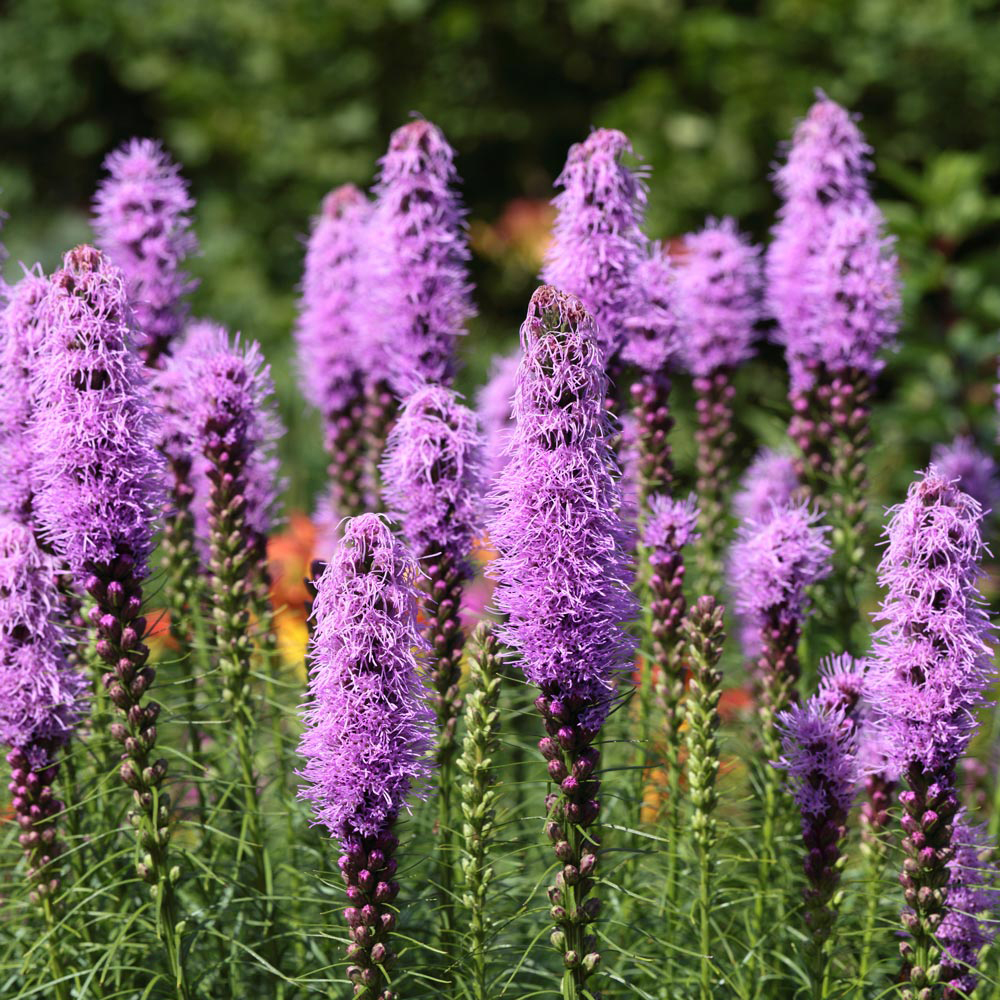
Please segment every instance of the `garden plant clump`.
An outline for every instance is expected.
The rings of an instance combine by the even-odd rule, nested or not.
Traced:
[[[884,511],[869,474],[894,350],[904,343],[902,260],[869,185],[875,158],[855,115],[820,93],[795,129],[773,177],[781,205],[766,248],[724,216],[677,240],[646,231],[646,205],[662,181],[619,130],[597,127],[570,149],[555,188],[553,232],[520,328],[469,401],[462,352],[475,335],[470,238],[456,152],[438,126],[419,117],[393,131],[370,190],[342,184],[323,198],[307,238],[293,341],[302,404],[321,427],[327,482],[309,516],[281,513],[283,435],[270,367],[255,337],[191,315],[198,207],[182,171],[159,142],[136,138],[109,155],[94,200],[93,241],[69,249],[53,274],[32,263],[0,295],[0,727],[9,781],[0,827],[0,994],[14,998],[248,998],[667,1000],[952,1000],[999,997],[1000,721],[991,619],[993,526],[1000,481],[991,448],[967,433],[939,443]],[[783,353],[787,405],[763,415],[743,373]]]

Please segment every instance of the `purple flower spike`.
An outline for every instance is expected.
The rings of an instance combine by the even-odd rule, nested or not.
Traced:
[[[424,386],[405,399],[388,442],[382,468],[386,502],[394,516],[398,516],[411,549],[419,560],[431,557],[460,567],[466,577],[472,574],[468,560],[479,525],[482,492],[481,459],[482,443],[475,414],[462,404],[454,391],[440,386]]]
[[[773,510],[788,506],[800,486],[793,457],[770,449],[762,449],[748,467],[741,480],[739,489],[733,497],[733,512],[741,522],[764,522],[771,517]]]
[[[43,345],[32,384],[37,406],[35,425],[38,482],[37,513],[44,535],[77,575],[85,576],[94,564],[108,564],[126,555],[143,572],[152,547],[153,529],[163,501],[162,461],[156,449],[156,417],[147,400],[143,370],[133,348],[133,324],[121,271],[97,251],[85,245],[67,253],[63,268],[54,274],[38,313]]]
[[[987,514],[997,510],[1000,505],[1000,471],[991,455],[979,448],[970,436],[959,436],[949,444],[935,446],[931,452],[932,463],[943,478],[957,483],[960,489],[976,500]]]
[[[820,663],[819,689],[815,699],[818,705],[824,710],[832,712],[841,712],[852,727],[860,730],[868,713],[868,685],[867,680],[869,660],[855,658],[849,654],[830,655]]]
[[[685,366],[695,377],[708,378],[720,369],[733,369],[752,357],[755,326],[761,315],[762,278],[759,248],[740,233],[734,220],[726,217],[720,221],[709,220],[702,231],[685,236],[686,256],[677,269],[677,310],[681,327],[680,345]]]
[[[426,120],[416,120],[394,131],[375,186],[376,203],[369,256],[370,281],[378,300],[376,306],[391,383],[401,397],[421,382],[451,384],[456,370],[455,348],[457,337],[465,333],[465,324],[474,314],[467,266],[469,256],[464,209],[457,191],[458,177],[454,167],[454,152],[438,128]]]
[[[35,491],[36,461],[30,428],[35,408],[31,383],[32,373],[37,363],[42,334],[39,325],[39,310],[49,285],[38,267],[26,271],[20,281],[8,290],[7,303],[0,315],[0,516],[10,517],[25,524],[33,524],[33,496]]]
[[[520,351],[494,358],[489,379],[479,392],[476,399],[478,416],[484,434],[485,480],[488,485],[494,482],[507,463],[507,446],[514,429],[513,416],[513,403],[516,375],[520,362]]]
[[[553,235],[542,274],[543,282],[579,297],[596,321],[596,332],[605,365],[612,362],[628,338],[628,322],[636,313],[636,271],[649,256],[647,240],[642,231],[646,200],[645,169],[627,167],[623,160],[634,155],[629,138],[620,131],[603,128],[594,130],[585,141],[571,146],[564,169],[555,182],[560,191],[553,201],[557,211]]]
[[[363,250],[372,208],[366,196],[353,185],[345,185],[330,192],[324,200],[320,216],[315,219],[308,244],[296,336],[300,376],[306,398],[321,412],[326,447],[331,459],[330,476],[335,495],[330,499],[343,516],[360,513],[363,507],[364,436],[362,428],[364,418],[366,367],[372,360],[360,345],[370,336],[362,306],[367,294],[361,290],[364,277]]]
[[[681,347],[677,300],[677,273],[666,251],[657,244],[651,247],[649,256],[638,264],[635,272],[632,312],[625,324],[627,338],[622,351],[622,360],[634,364],[648,374],[661,373],[674,360]]]
[[[188,311],[183,298],[198,285],[182,270],[186,259],[198,251],[197,239],[191,229],[190,213],[195,204],[177,167],[157,141],[135,138],[108,155],[104,165],[109,175],[101,184],[94,199],[94,225],[100,247],[124,273],[138,325],[138,343],[148,364],[154,364],[181,332]]]

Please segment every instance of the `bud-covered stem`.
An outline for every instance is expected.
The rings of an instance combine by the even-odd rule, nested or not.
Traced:
[[[382,497],[380,466],[388,437],[394,422],[398,406],[395,394],[386,379],[372,379],[366,385],[362,427],[366,459],[363,469],[363,481],[364,501],[368,510],[380,510]]]
[[[657,493],[670,494],[674,476],[669,436],[674,424],[670,409],[671,380],[665,370],[655,373],[645,373],[632,385],[633,412],[636,420],[638,433],[639,493],[640,512],[645,512],[649,495]]]
[[[721,693],[722,675],[718,667],[725,639],[721,608],[710,595],[699,599],[689,612],[683,623],[691,674],[687,703],[688,782],[692,807],[692,832],[698,855],[699,877],[698,911],[699,917],[699,980],[700,1000],[712,1000],[712,958],[711,914],[714,903],[714,849],[717,842],[717,825],[714,816],[717,800],[715,785],[719,769],[719,750],[717,734],[720,722],[718,708]]]
[[[365,431],[369,405],[363,387],[359,385],[356,394],[341,412],[327,415],[325,438],[325,446],[330,459],[328,475],[331,507],[339,517],[355,516],[367,510],[365,491],[366,483],[367,442]],[[373,417],[373,424],[379,420]]]
[[[499,701],[501,678],[497,641],[489,624],[481,623],[473,634],[468,683],[464,713],[466,725],[458,767],[465,779],[462,788],[463,833],[461,862],[464,879],[463,901],[469,923],[468,942],[472,1000],[490,1000],[488,989],[487,916],[486,899],[493,872],[489,858],[495,826],[498,795],[494,787],[495,777],[493,758],[499,749]]]
[[[700,575],[700,587],[717,593],[721,585],[721,553],[725,543],[729,488],[734,447],[736,438],[733,428],[733,399],[735,395],[731,369],[721,368],[706,376],[698,376],[693,380],[698,428],[695,435],[697,445],[696,464],[701,536],[697,552],[697,563]]]
[[[865,778],[865,800],[860,807],[861,849],[865,862],[865,906],[863,918],[861,948],[858,965],[858,981],[864,985],[870,968],[873,942],[882,898],[881,884],[887,861],[888,847],[886,840],[886,831],[891,818],[889,811],[897,783],[881,774],[873,774]]]
[[[92,564],[85,589],[95,603],[90,616],[97,633],[96,652],[109,668],[102,680],[110,701],[119,711],[122,721],[112,724],[111,734],[123,747],[120,776],[132,791],[136,808],[128,816],[136,830],[142,857],[136,872],[150,887],[158,907],[157,928],[163,942],[178,997],[186,1000],[190,995],[182,958],[183,921],[179,921],[175,888],[180,876],[179,868],[168,868],[168,848],[170,837],[170,796],[161,788],[168,764],[163,758],[150,760],[157,738],[156,725],[160,704],[143,698],[155,679],[155,670],[148,665],[147,622],[142,613],[142,584],[134,559],[124,553],[111,563]]]

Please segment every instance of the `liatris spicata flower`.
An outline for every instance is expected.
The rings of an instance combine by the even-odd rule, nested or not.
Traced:
[[[135,138],[108,155],[104,165],[109,174],[101,184],[94,199],[94,225],[100,247],[123,272],[138,326],[137,341],[148,365],[156,364],[161,355],[169,352],[186,319],[187,307],[183,298],[198,285],[183,269],[186,258],[198,252],[197,240],[191,229],[190,213],[195,204],[177,167],[157,141]]]
[[[796,705],[778,715],[777,723],[782,739],[782,755],[775,765],[786,770],[790,787],[801,815],[801,830],[805,851],[803,866],[807,884],[804,893],[807,926],[811,935],[808,963],[815,996],[828,996],[832,935],[837,914],[836,895],[840,880],[842,849],[847,830],[847,819],[854,799],[857,782],[857,726],[842,708],[833,706],[822,693],[812,697],[804,706]]]
[[[102,679],[110,701],[122,714],[110,732],[125,750],[119,776],[132,791],[136,809],[131,814],[143,852],[136,874],[150,885],[159,903],[161,933],[179,996],[187,997],[174,890],[180,870],[168,868],[170,801],[162,786],[168,763],[153,758],[159,704],[144,699],[156,676],[148,664],[147,621],[141,610],[156,517],[163,505],[162,461],[156,450],[156,418],[145,394],[145,378],[133,345],[133,322],[122,273],[95,249],[84,245],[67,253],[63,267],[53,275],[38,318],[44,340],[32,386],[37,400],[35,427],[38,461],[37,515],[45,537],[66,562],[94,603],[90,618],[97,635],[96,652],[109,668]]]
[[[321,214],[314,220],[306,254],[296,338],[300,375],[306,399],[322,414],[325,444],[330,460],[331,503],[341,517],[361,513],[365,506],[364,487],[365,438],[362,430],[365,410],[366,352],[361,346],[372,334],[363,328],[364,316],[359,299],[363,296],[363,245],[372,208],[366,196],[350,183],[333,190],[324,198]]]
[[[633,412],[635,416],[640,518],[645,516],[648,497],[655,492],[669,492],[674,476],[668,437],[673,425],[669,404],[671,385],[669,367],[679,348],[673,266],[659,246],[654,246],[649,257],[640,263],[636,271],[633,311],[626,324],[628,338],[622,352],[623,361],[636,365],[643,372],[632,387]]]
[[[633,658],[634,642],[622,625],[636,616],[627,549],[628,532],[619,515],[618,472],[611,449],[612,428],[605,407],[604,359],[592,319],[578,299],[545,285],[534,293],[520,334],[524,356],[518,375],[514,407],[516,425],[510,448],[510,460],[491,498],[490,537],[500,554],[488,570],[498,582],[495,601],[507,618],[499,635],[520,654],[525,677],[542,690],[536,701],[548,734],[539,744],[559,791],[548,799],[547,833],[563,866],[550,893],[555,930],[552,941],[565,960],[564,997],[582,997],[599,960],[595,936],[586,931],[599,912],[599,899],[591,896],[599,842],[594,827],[598,816],[599,750],[594,744],[615,697],[618,680]]]
[[[484,436],[484,482],[491,485],[497,478],[507,463],[507,445],[513,431],[513,400],[516,376],[520,361],[520,351],[493,358],[489,379],[476,396],[476,410]]]
[[[317,581],[310,655],[309,700],[303,716],[306,727],[298,750],[305,761],[301,797],[312,803],[315,817],[340,841],[344,853],[338,863],[346,885],[349,905],[345,912],[350,934],[348,974],[361,1000],[391,1000],[386,973],[394,959],[389,937],[396,920],[394,901],[397,896],[394,823],[412,789],[428,779],[428,757],[433,747],[433,714],[426,704],[414,652],[423,646],[417,623],[417,566],[380,517],[367,514],[346,521],[341,542]]]
[[[686,744],[688,752],[688,783],[692,809],[691,827],[698,854],[699,878],[698,900],[700,969],[699,986],[701,1000],[711,1000],[713,974],[711,920],[714,904],[714,861],[712,856],[717,840],[717,826],[714,816],[717,800],[715,785],[719,769],[719,750],[717,734],[720,723],[718,707],[722,691],[722,672],[717,668],[724,647],[723,610],[711,596],[702,596],[689,611],[681,624],[690,668],[690,685],[687,698],[687,721]]]
[[[766,448],[761,450],[747,468],[740,482],[740,487],[734,495],[732,505],[734,514],[740,522],[765,522],[771,515],[773,510],[782,508],[792,501],[800,484],[792,456]]]
[[[27,875],[36,898],[44,897],[59,887],[58,871],[52,866],[61,852],[56,823],[64,805],[53,795],[53,785],[58,775],[60,755],[86,707],[87,680],[69,666],[64,651],[66,637],[55,620],[63,605],[55,580],[53,560],[40,551],[30,528],[6,517],[0,520],[0,740],[12,749],[6,758],[12,769],[10,787],[13,807],[22,832],[18,837],[28,863]]]
[[[627,338],[627,323],[635,313],[636,270],[647,257],[647,240],[642,231],[646,199],[645,170],[628,167],[622,160],[634,155],[629,138],[618,130],[600,128],[570,148],[563,171],[555,182],[560,191],[553,201],[557,214],[541,280],[563,291],[578,296],[595,319],[595,331],[605,365],[613,365]]]
[[[469,923],[468,946],[473,1000],[489,1000],[487,948],[489,929],[486,912],[486,897],[494,872],[488,861],[491,843],[496,830],[496,810],[499,796],[494,786],[496,778],[493,759],[499,749],[501,672],[498,645],[490,625],[481,622],[472,636],[468,686],[464,712],[466,727],[458,768],[466,778],[462,785],[462,807],[463,819],[461,864],[464,877],[463,903]]]
[[[401,397],[422,381],[450,385],[456,371],[455,342],[474,313],[467,267],[469,255],[464,209],[457,191],[458,177],[454,165],[454,153],[439,128],[426,120],[416,120],[397,129],[392,135],[374,190],[377,200],[372,224],[368,266],[373,269],[367,278],[377,299],[376,308],[391,385]]]
[[[719,586],[720,564],[728,505],[728,485],[735,441],[733,426],[733,370],[752,356],[755,327],[761,313],[761,281],[760,250],[740,233],[733,219],[709,220],[704,229],[685,238],[686,255],[677,270],[677,302],[682,360],[694,379],[698,422],[696,463],[702,528],[699,562],[706,587],[714,590]]]
[[[482,499],[481,440],[475,414],[461,403],[453,390],[440,386],[423,386],[404,400],[388,442],[382,469],[386,503],[393,515],[398,517],[410,547],[426,575],[424,607],[425,633],[429,647],[428,672],[433,689],[438,728],[437,767],[440,781],[438,794],[439,812],[441,915],[445,944],[454,930],[453,879],[456,823],[453,813],[454,766],[457,747],[455,730],[460,709],[459,686],[464,638],[460,617],[463,589],[474,574],[469,558],[479,526]]]
[[[977,969],[983,949],[995,939],[998,930],[997,915],[1000,904],[1000,892],[995,858],[996,846],[989,841],[984,827],[970,824],[963,810],[955,818],[953,840],[956,850],[950,862],[947,890],[948,911],[938,930],[937,937],[944,950],[942,961],[941,978],[946,984],[943,994],[945,1000],[953,1000],[972,995],[979,982]]]
[[[41,336],[38,325],[39,308],[49,284],[38,267],[25,271],[20,281],[8,290],[6,304],[0,316],[0,515],[12,518],[24,524],[32,524],[35,469],[34,449],[30,429],[34,409],[31,385],[31,374],[37,362]]]
[[[932,450],[931,461],[943,478],[956,482],[961,490],[975,499],[981,506],[985,514],[996,510],[1000,501],[1000,472],[993,457],[979,448],[970,436],[958,436],[949,444],[936,445]]]
[[[946,888],[948,870],[955,853],[954,825],[960,802],[956,788],[956,765],[967,749],[976,721],[976,710],[986,702],[986,691],[995,678],[989,639],[990,626],[977,585],[984,546],[981,533],[982,508],[932,466],[911,485],[905,501],[893,509],[886,531],[887,544],[878,579],[887,592],[877,619],[882,625],[876,634],[871,678],[872,696],[889,761],[897,767],[909,787],[901,793],[904,863],[901,880],[908,909],[902,915],[910,940],[902,943],[907,998],[940,997],[944,984],[940,977],[942,951],[936,936],[950,910]]]

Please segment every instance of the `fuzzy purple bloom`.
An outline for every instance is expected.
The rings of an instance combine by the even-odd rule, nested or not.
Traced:
[[[488,381],[479,391],[476,398],[476,410],[484,436],[484,477],[487,484],[492,484],[508,462],[507,447],[514,428],[513,415],[513,402],[517,371],[520,364],[520,350],[507,355],[494,357]]]
[[[981,950],[996,938],[1000,913],[1000,895],[994,845],[990,843],[984,826],[970,824],[963,810],[956,819],[954,829],[955,854],[949,864],[949,877],[947,893],[948,910],[941,923],[937,936],[944,949],[942,975],[955,996],[973,994],[979,978],[976,972]]]
[[[376,205],[370,231],[371,240],[366,260],[384,350],[391,384],[401,397],[421,382],[450,384],[456,371],[455,342],[474,313],[468,267],[469,254],[464,209],[457,191],[458,176],[454,166],[454,152],[439,129],[427,120],[416,120],[394,131],[375,186]]]
[[[579,299],[543,285],[534,295],[520,336],[524,355],[518,374],[514,405],[516,427],[510,443],[510,460],[489,500],[493,511],[488,532],[500,555],[489,568],[498,583],[495,602],[508,619],[502,629],[503,639],[520,652],[525,676],[549,695],[574,698],[585,707],[582,724],[596,732],[609,711],[619,677],[631,662],[635,643],[622,626],[636,616],[636,604],[629,588],[632,572],[626,546],[628,534],[618,512],[621,500],[617,469],[611,448],[612,426],[604,405],[607,382],[602,351],[592,319]]]
[[[731,552],[730,577],[734,591],[736,611],[756,621],[763,621],[767,615],[777,614],[782,621],[801,621],[807,611],[807,589],[830,573],[831,549],[825,537],[829,529],[819,523],[820,515],[804,504],[791,503],[784,507],[773,509],[769,520],[748,522],[741,526]]]
[[[676,271],[677,309],[681,329],[680,340],[682,356],[686,369],[695,376],[708,377],[718,370],[734,368],[751,357],[756,324],[761,315],[762,278],[759,248],[740,233],[733,218],[709,220],[703,230],[685,237],[686,254]]]
[[[964,753],[976,724],[975,711],[986,702],[986,690],[995,677],[989,640],[991,628],[977,584],[985,548],[981,531],[983,514],[980,504],[932,466],[910,486],[906,501],[890,510],[891,518],[885,532],[887,544],[879,570],[879,583],[888,591],[875,620],[883,623],[874,637],[874,660],[871,673],[872,699],[879,713],[890,757],[902,772],[915,763],[931,774],[951,768]]]
[[[825,711],[842,713],[849,724],[860,731],[867,712],[867,677],[869,661],[846,654],[827,656],[820,664],[818,692],[815,698],[816,704]]]
[[[32,506],[37,475],[33,441],[30,429],[35,407],[31,383],[32,373],[37,363],[42,335],[39,326],[39,309],[49,285],[38,266],[25,272],[20,281],[8,289],[7,302],[0,317],[0,441],[0,514],[30,525],[33,520]]]
[[[636,272],[648,257],[648,241],[641,230],[647,197],[644,168],[629,168],[622,159],[634,155],[629,138],[620,131],[603,128],[594,130],[584,141],[571,147],[563,170],[555,183],[562,190],[552,201],[558,212],[542,275],[543,282],[579,297],[596,322],[595,332],[606,365],[621,349],[628,336],[627,323],[636,313]]]
[[[314,220],[307,248],[298,319],[295,332],[300,375],[305,396],[328,422],[353,406],[364,390],[364,367],[368,358],[360,345],[369,333],[359,323],[364,278],[362,251],[372,206],[363,193],[353,185],[348,184],[331,191],[324,199],[320,215]]]
[[[681,347],[677,305],[677,286],[676,271],[667,253],[657,244],[650,248],[650,255],[636,266],[631,314],[626,321],[626,338],[621,357],[649,374],[661,373],[676,356]]]
[[[650,552],[649,561],[655,568],[659,555],[675,553],[698,539],[697,527],[699,514],[696,497],[692,494],[685,499],[676,500],[661,494],[654,494],[649,500],[647,517],[642,529],[642,541]]]
[[[424,783],[429,775],[427,760],[433,746],[433,716],[427,706],[414,652],[423,646],[417,623],[417,568],[384,520],[368,513],[345,522],[343,538],[318,581],[313,610],[315,622],[310,648],[310,698],[303,714],[305,729],[298,751],[305,760],[301,797],[312,803],[316,819],[345,844],[354,835],[370,837],[385,831],[405,804],[411,789]]]
[[[77,575],[94,563],[108,564],[125,555],[144,568],[152,547],[153,529],[163,501],[162,460],[156,449],[157,420],[148,400],[144,372],[133,347],[133,323],[121,270],[94,249],[83,245],[67,253],[63,267],[53,275],[39,314],[42,346],[32,385],[37,404],[34,432],[37,444],[38,497],[36,507],[43,534]]]
[[[741,522],[753,521],[763,522],[769,519],[774,509],[787,506],[800,485],[793,457],[770,449],[762,449],[747,468],[740,482],[740,488],[733,497],[733,512]]]
[[[65,744],[86,707],[87,680],[69,666],[64,653],[66,637],[57,622],[62,606],[52,558],[40,551],[30,528],[14,520],[0,520],[0,741],[24,753],[32,769],[42,769],[52,764],[52,752]]]
[[[932,449],[931,458],[932,463],[943,478],[957,483],[961,490],[975,499],[983,509],[984,514],[996,511],[1000,502],[1000,471],[991,455],[979,448],[970,436],[958,436],[950,444],[938,444]]]
[[[191,229],[190,213],[195,204],[177,167],[157,141],[135,138],[108,155],[104,165],[109,175],[101,184],[94,199],[94,225],[100,247],[123,272],[138,325],[138,344],[150,364],[169,349],[174,338],[182,331],[187,312],[183,298],[198,285],[183,269],[185,259],[198,251],[197,239]]]
[[[475,413],[461,403],[453,390],[439,386],[423,386],[405,399],[388,441],[382,467],[385,500],[393,515],[398,517],[411,550],[418,559],[434,556],[465,567],[468,576],[472,576],[468,561],[479,526],[483,488],[481,464],[482,442]]]

